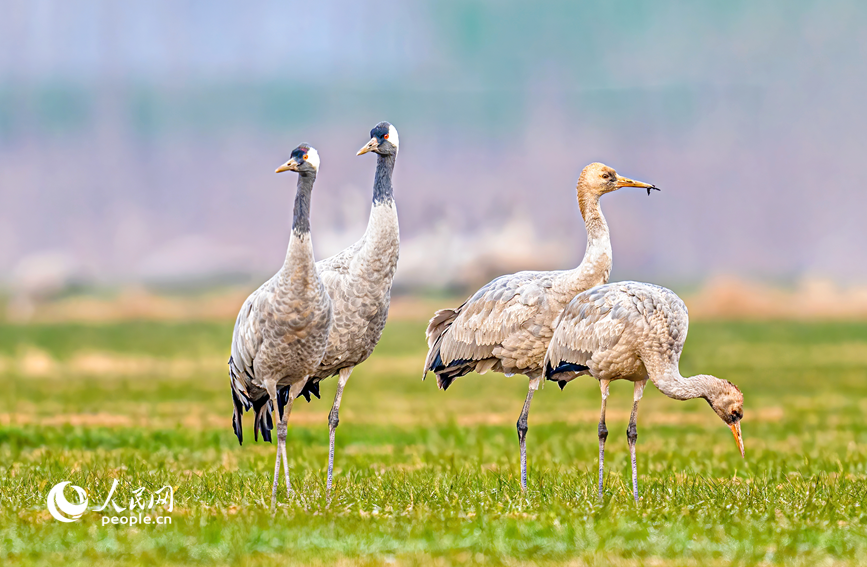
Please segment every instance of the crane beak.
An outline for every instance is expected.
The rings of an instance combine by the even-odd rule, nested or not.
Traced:
[[[280,173],[288,171],[297,171],[298,163],[294,158],[290,158],[286,163],[278,167],[275,171],[275,173]]]
[[[742,457],[745,458],[744,444],[742,438],[740,422],[732,424],[729,426],[732,431],[737,445]]]
[[[654,185],[638,181],[623,177],[618,175],[615,183],[618,188],[625,187],[635,187],[644,188],[647,190],[647,194],[650,195],[651,190],[661,191],[660,189]]]
[[[376,138],[374,137],[363,147],[357,152],[358,157],[359,156],[367,153],[378,148],[379,144]]]

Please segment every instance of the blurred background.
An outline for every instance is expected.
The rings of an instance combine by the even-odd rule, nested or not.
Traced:
[[[596,1],[364,0],[0,0],[0,565],[229,565],[422,565],[598,565],[867,565],[867,193],[862,183],[867,135],[867,2],[860,0]],[[702,401],[676,403],[649,387],[641,404],[638,467],[643,504],[633,506],[625,439],[633,392],[626,382],[611,386],[605,505],[595,505],[599,389],[591,379],[539,390],[530,417],[530,494],[519,493],[515,421],[527,392],[526,380],[491,374],[461,378],[445,394],[418,378],[427,349],[423,329],[434,310],[454,305],[494,276],[519,270],[573,268],[583,256],[587,237],[574,194],[580,170],[595,160],[663,188],[659,194],[626,188],[602,198],[615,256],[611,281],[635,279],[666,285],[683,297],[690,311],[689,339],[680,362],[682,374],[708,373],[730,380],[745,392],[746,461],[735,450],[730,433]],[[233,323],[244,298],[282,265],[290,232],[296,175],[273,173],[300,142],[314,144],[323,159],[311,206],[316,257],[331,255],[361,237],[368,219],[376,159],[355,154],[382,119],[397,126],[401,141],[394,182],[401,227],[401,252],[388,324],[374,355],[354,371],[341,406],[335,461],[336,500],[323,500],[328,451],[327,419],[338,381],[324,380],[321,400],[294,405],[289,445],[292,480],[302,498],[273,517],[266,512],[274,446],[255,442],[249,413],[244,447],[233,437],[226,367]],[[137,486],[174,486],[177,518],[170,531],[54,522],[45,507],[50,487],[65,480],[104,496],[119,481],[118,496]]]
[[[317,255],[324,258],[356,240],[366,226],[375,164],[371,156],[354,156],[378,120],[394,122],[402,139],[395,179],[403,242],[395,289],[400,294],[460,294],[505,271],[575,267],[587,241],[575,198],[574,184],[584,164],[602,160],[623,174],[662,186],[657,195],[626,189],[603,199],[615,253],[612,280],[641,279],[692,292],[698,313],[866,315],[867,311],[867,200],[860,182],[867,131],[866,4],[858,1],[685,3],[676,1],[530,4],[504,1],[358,2],[107,1],[2,0],[0,33],[0,281],[10,318],[32,319],[47,300],[75,299],[81,316],[96,316],[96,301],[108,298],[141,316],[178,311],[172,297],[222,294],[230,298],[179,311],[232,318],[245,294],[280,267],[288,238],[295,179],[272,173],[300,141],[316,145],[323,159],[311,213]]]

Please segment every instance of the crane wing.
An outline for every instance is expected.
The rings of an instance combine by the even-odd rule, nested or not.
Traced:
[[[439,310],[430,321],[426,334],[430,349],[426,362],[425,371],[431,370],[437,373],[440,386],[446,389],[453,379],[474,370],[485,371],[494,366],[495,350],[516,332],[533,326],[533,319],[542,309],[547,300],[547,294],[552,285],[552,272],[520,272],[516,274],[502,276],[488,283],[456,310]]]
[[[346,248],[334,255],[316,262],[316,268],[320,278],[327,289],[333,288],[334,280],[344,277],[348,275],[353,258],[357,255],[364,241],[359,241],[354,244]]]
[[[553,336],[549,344],[543,365],[546,375],[550,379],[558,381],[557,375],[564,372],[586,373],[590,359],[594,353],[614,346],[621,338],[630,318],[634,315],[633,310],[625,308],[615,300],[620,293],[619,286],[608,285],[591,289],[576,296],[567,306],[557,319]]]
[[[234,328],[229,363],[229,369],[234,408],[233,417],[233,427],[240,444],[243,442],[242,415],[246,410],[254,409],[254,435],[257,440],[260,429],[265,441],[271,442],[270,431],[273,427],[269,410],[270,399],[251,396],[247,387],[251,387],[254,376],[254,361],[263,341],[263,337],[256,311],[263,297],[270,293],[273,278],[263,284],[246,299],[240,310]]]
[[[364,258],[360,254],[365,241],[361,240],[336,255],[316,263],[324,286],[332,301],[334,320],[329,336],[325,354],[317,372],[308,382],[312,387],[320,380],[335,374],[343,367],[360,363],[372,350],[375,344],[366,344],[363,339],[369,335],[368,331],[371,326],[383,326],[387,315],[388,301],[382,302],[382,282],[369,273],[364,264]]]

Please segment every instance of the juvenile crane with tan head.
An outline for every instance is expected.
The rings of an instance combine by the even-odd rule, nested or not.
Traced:
[[[287,425],[294,399],[299,395],[322,360],[332,324],[332,302],[316,269],[310,232],[309,211],[312,191],[320,163],[318,152],[306,143],[293,150],[289,161],[277,168],[276,173],[291,171],[298,173],[292,230],[284,262],[280,270],[249,296],[240,309],[233,332],[229,370],[234,406],[233,425],[239,444],[243,442],[242,415],[247,410],[254,409],[254,438],[261,432],[264,440],[271,442],[272,411],[278,411],[277,428],[278,445],[272,490],[271,508],[275,507],[280,468],[282,460],[288,497],[291,491],[286,450]]]
[[[601,414],[598,427],[599,449],[599,498],[603,497],[604,463],[604,448],[608,433],[605,421],[606,405],[611,380],[628,380],[634,383],[633,405],[627,432],[632,468],[633,496],[638,501],[636,452],[638,405],[649,378],[664,395],[677,400],[704,398],[731,430],[742,457],[744,452],[740,423],[743,416],[743,393],[729,381],[706,375],[683,377],[679,371],[679,361],[688,332],[688,311],[682,300],[670,290],[651,284],[636,282],[620,282],[597,287],[575,296],[558,318],[544,361],[545,374],[548,380],[557,381],[561,388],[578,376],[590,374],[599,381],[602,394]]]
[[[522,489],[526,489],[526,447],[527,419],[533,394],[541,384],[544,377],[542,362],[554,329],[554,320],[576,294],[607,282],[612,264],[612,253],[608,228],[599,204],[600,197],[623,187],[637,187],[657,191],[657,186],[619,176],[612,168],[600,163],[592,163],[584,168],[577,183],[577,198],[587,232],[587,248],[580,264],[576,269],[559,271],[528,271],[502,276],[485,285],[457,309],[439,310],[431,319],[426,332],[429,350],[425,363],[424,374],[431,370],[436,374],[438,386],[445,391],[456,378],[475,371],[481,374],[492,371],[508,375],[522,374],[530,378],[529,389],[517,425],[520,448]]]

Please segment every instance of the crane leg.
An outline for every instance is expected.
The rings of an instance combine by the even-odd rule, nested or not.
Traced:
[[[351,374],[354,367],[340,369],[337,388],[332,408],[328,418],[329,428],[329,458],[327,472],[327,476],[326,493],[331,491],[333,480],[333,471],[336,429],[339,423],[339,409],[342,398],[344,388]]]
[[[278,444],[283,464],[284,476],[287,492],[287,499],[291,499],[292,491],[289,475],[288,460],[287,456],[286,441],[289,416],[292,410],[293,404],[296,396],[300,393],[300,388],[299,391],[293,393],[290,389],[290,396],[287,404],[284,409],[283,416],[277,428]]]
[[[605,417],[606,413],[607,400],[609,393],[609,388],[610,380],[600,379],[600,386],[602,398],[600,420],[598,426],[599,450],[599,499],[603,499],[604,465],[604,449],[608,434]]]
[[[276,456],[274,475],[272,487],[271,508],[272,513],[275,511],[277,490],[279,481],[279,476],[281,460],[279,431],[280,425],[280,420],[276,418],[278,433],[278,446]],[[276,396],[276,383],[270,383],[265,385],[269,394],[272,411],[276,414],[278,411],[278,406]]]
[[[643,394],[643,392],[647,383],[646,379],[634,383],[634,400],[627,432],[627,437],[629,445],[631,458],[632,478],[633,492],[634,500],[638,502],[637,468],[636,459],[637,421],[638,406]]]
[[[526,492],[527,484],[527,468],[526,445],[526,436],[528,429],[528,416],[532,399],[535,392],[541,383],[541,378],[531,378],[528,393],[522,411],[516,424],[520,447],[521,477],[521,485],[522,491]]]
[[[300,393],[306,383],[305,379],[290,386],[288,403],[284,408],[282,416],[275,415],[278,443],[273,484],[272,488],[271,511],[275,511],[281,461],[282,460],[284,472],[284,478],[287,489],[287,498],[291,499],[292,491],[289,477],[286,444],[288,422],[293,406],[294,400]],[[278,405],[276,399],[276,386],[275,391],[272,396],[273,412],[279,413]]]

